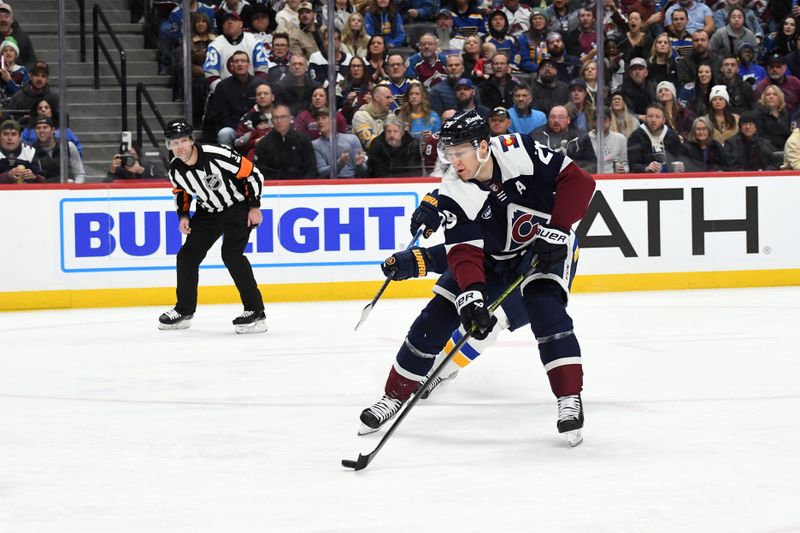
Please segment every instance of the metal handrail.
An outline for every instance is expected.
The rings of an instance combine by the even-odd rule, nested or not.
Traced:
[[[166,128],[166,123],[157,106],[150,94],[146,86],[142,82],[136,84],[136,141],[139,147],[143,147],[143,129],[147,134],[148,138],[152,145],[159,150],[159,156],[167,169],[169,165],[164,150],[162,150],[157,139],[145,118],[142,111],[142,96],[146,100],[153,114],[159,123],[162,131]]]
[[[79,30],[80,34],[79,38],[80,42],[80,62],[85,64],[86,60],[86,35],[85,12],[85,0],[76,0],[79,8]]]
[[[100,5],[95,4],[93,7],[93,32],[94,66],[93,70],[94,76],[94,89],[100,89],[99,59],[98,48],[102,49],[107,62],[118,82],[121,88],[121,103],[122,131],[127,131],[128,127],[127,96],[127,60],[126,53],[122,45],[113,29],[109,23]],[[107,48],[101,40],[98,25],[98,20],[102,21],[106,31],[109,35],[119,51],[120,57],[120,69],[115,65]]]

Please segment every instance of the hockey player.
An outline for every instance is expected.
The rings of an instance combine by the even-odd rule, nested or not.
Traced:
[[[535,271],[520,286],[526,314],[538,343],[538,350],[558,406],[557,428],[573,446],[580,443],[584,417],[581,399],[583,377],[579,346],[566,305],[578,255],[577,241],[570,227],[584,215],[594,188],[593,178],[566,157],[517,134],[489,138],[489,130],[485,120],[472,110],[453,117],[444,123],[440,135],[440,143],[451,166],[442,180],[438,206],[444,215],[445,245],[449,270],[439,278],[434,289],[435,295],[412,325],[389,373],[382,398],[361,413],[361,423],[370,428],[378,428],[398,412],[430,370],[436,356],[444,347],[459,321],[466,331],[475,328],[474,336],[478,341],[488,337],[498,318],[489,314],[485,300],[501,293],[518,275],[535,265]]]
[[[180,232],[188,237],[177,255],[177,302],[174,308],[159,316],[159,329],[184,329],[189,327],[197,304],[198,282],[198,268],[211,246],[222,236],[224,240],[221,253],[223,262],[234,280],[244,306],[244,312],[232,321],[237,333],[254,333],[266,331],[264,304],[249,262],[244,253],[251,230],[262,222],[260,199],[264,178],[252,162],[223,145],[198,145],[194,143],[192,127],[183,118],[168,122],[165,132],[168,147],[174,155],[169,167],[169,175],[176,201]],[[190,217],[192,196],[197,200],[195,213]]]

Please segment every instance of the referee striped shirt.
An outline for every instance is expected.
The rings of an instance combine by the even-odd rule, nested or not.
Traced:
[[[251,207],[260,207],[260,200],[264,179],[261,173],[250,160],[238,154],[228,147],[223,145],[207,144],[203,145],[195,144],[198,154],[197,162],[193,166],[188,166],[176,156],[171,160],[169,168],[169,178],[173,186],[173,193],[176,197],[176,206],[179,217],[188,217],[192,198],[196,198],[198,207],[210,212],[220,212],[240,202],[245,202]]]

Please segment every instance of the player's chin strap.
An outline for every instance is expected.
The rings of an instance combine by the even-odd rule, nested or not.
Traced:
[[[480,155],[480,143],[475,149],[477,158],[479,162],[479,165],[473,175],[470,179],[476,179],[481,172],[485,165],[491,158],[491,149],[487,147],[487,153],[486,157],[482,159]]]

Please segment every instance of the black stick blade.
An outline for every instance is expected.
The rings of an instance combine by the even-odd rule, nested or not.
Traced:
[[[360,453],[358,459],[355,461],[344,459],[341,462],[342,466],[358,471],[363,469],[367,467],[371,460],[371,454],[366,456],[361,454]]]

